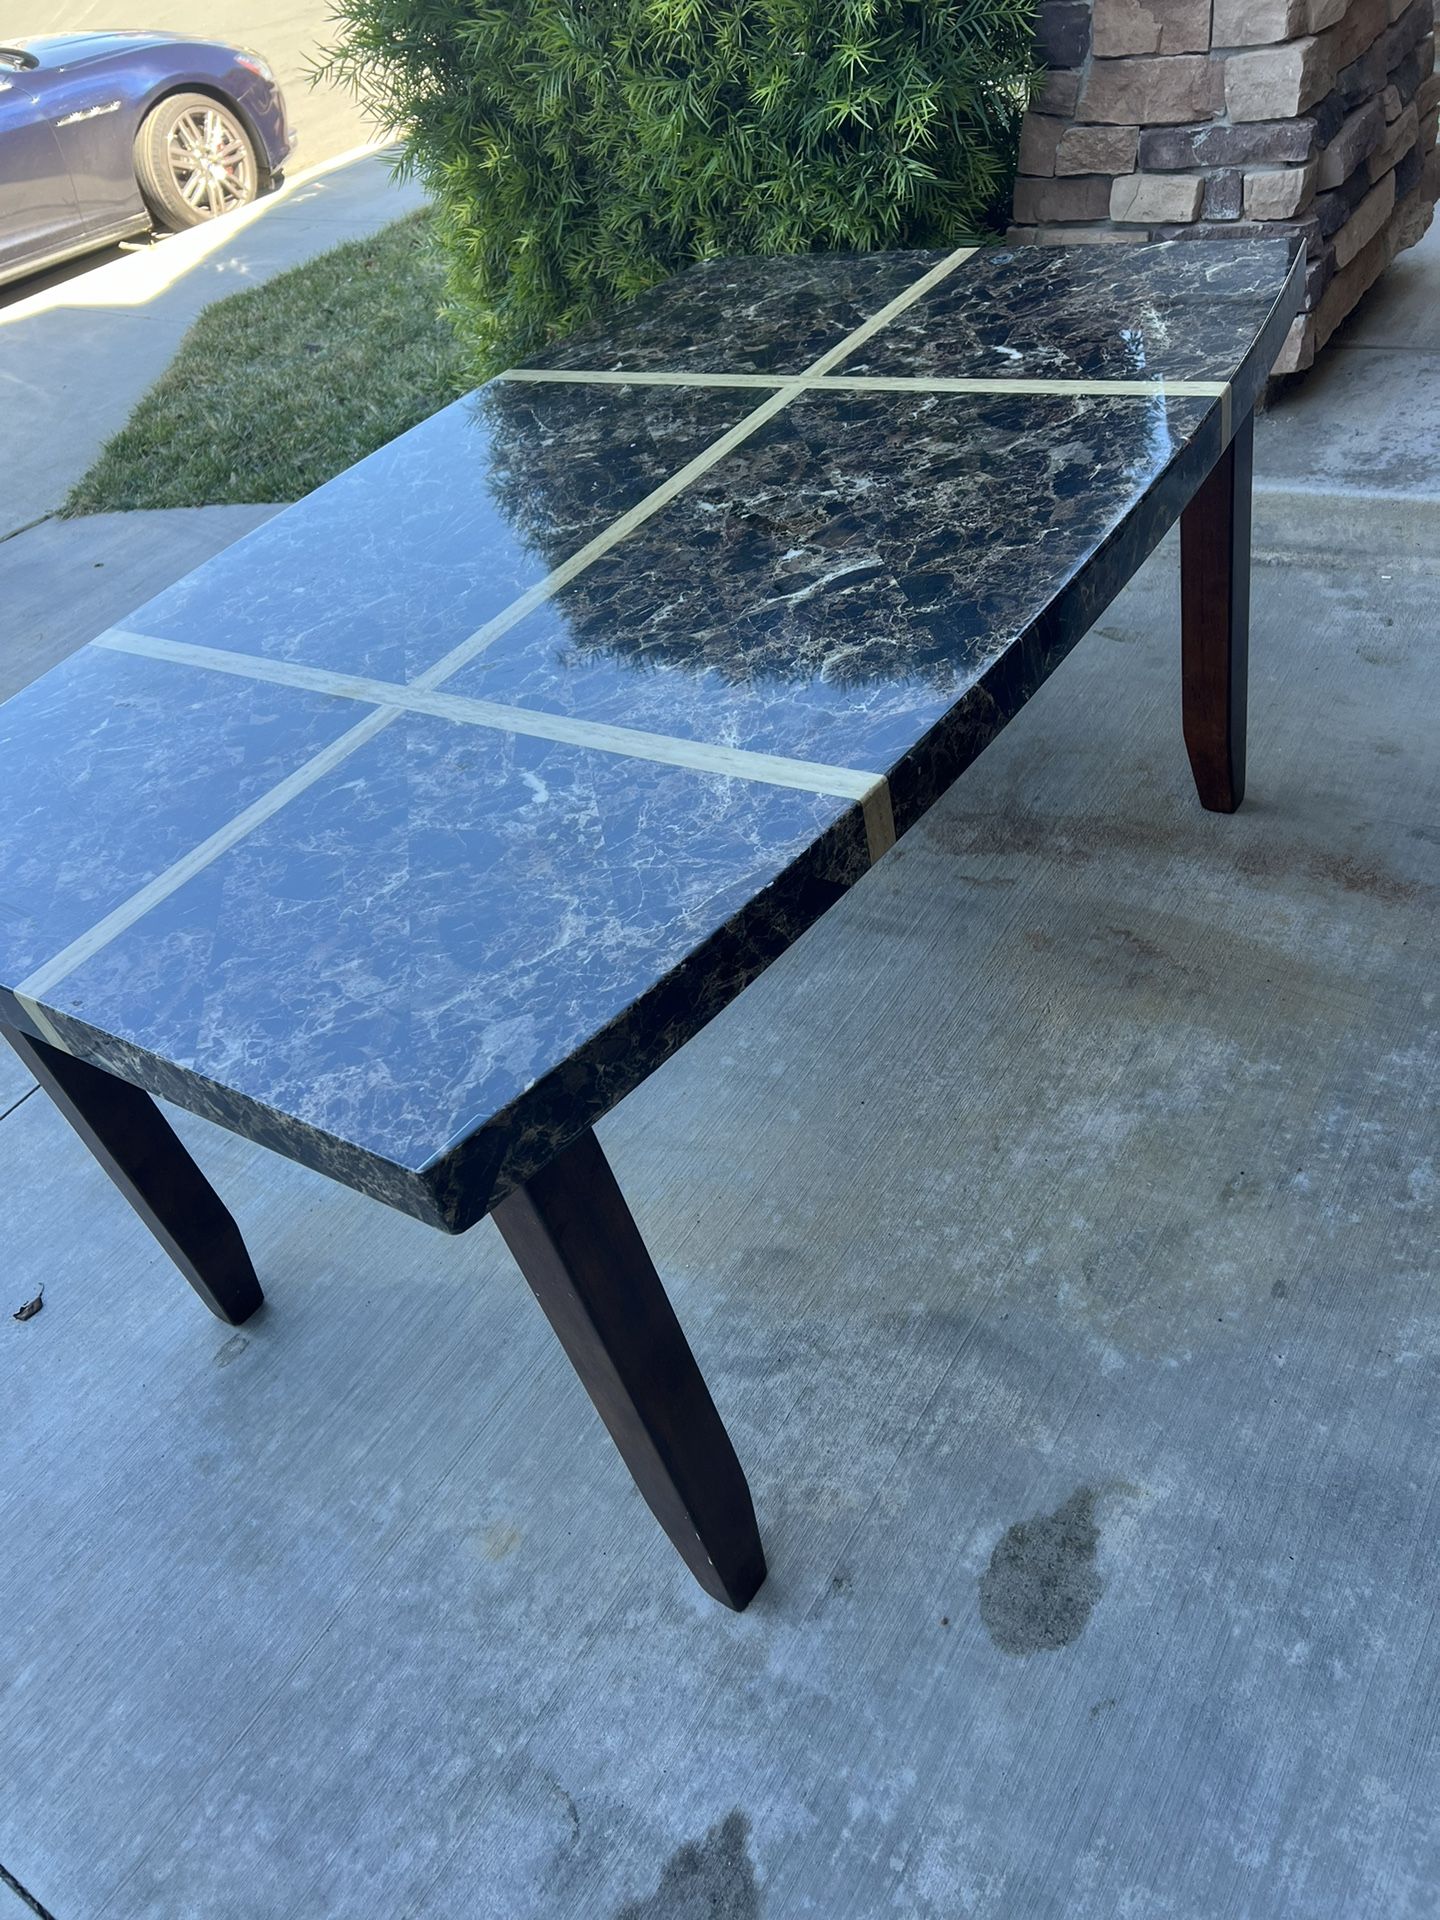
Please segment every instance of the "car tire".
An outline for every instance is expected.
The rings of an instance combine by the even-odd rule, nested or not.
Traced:
[[[136,139],[134,153],[136,180],[156,222],[172,230],[195,226],[251,202],[259,191],[260,171],[255,145],[235,110],[206,94],[180,93],[161,101],[144,120]]]

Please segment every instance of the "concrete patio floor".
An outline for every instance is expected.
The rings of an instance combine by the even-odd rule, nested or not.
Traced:
[[[55,1920],[871,1920],[1432,1917],[1440,1907],[1440,1709],[1435,1612],[1440,1373],[1435,1204],[1440,717],[1434,634],[1440,506],[1419,487],[1387,518],[1326,471],[1327,408],[1301,388],[1264,427],[1254,603],[1250,798],[1231,820],[1199,811],[1178,737],[1177,564],[1169,541],[1017,723],[847,899],[601,1129],[748,1471],[773,1571],[743,1617],[705,1600],[651,1522],[490,1224],[450,1241],[183,1114],[176,1122],[239,1219],[270,1301],[239,1333],[210,1319],[45,1101],[0,1061],[0,1625],[0,1863]],[[1382,353],[1411,362],[1401,432],[1439,431],[1440,302],[1421,335],[1337,352],[1324,379],[1340,389]],[[1411,326],[1413,281],[1396,275],[1396,334]],[[40,1314],[9,1317],[44,1284]]]

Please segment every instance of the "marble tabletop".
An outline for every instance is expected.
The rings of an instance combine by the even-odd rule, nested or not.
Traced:
[[[1259,392],[1300,299],[1302,265],[1277,241],[736,260],[701,265],[435,416],[285,511],[0,707],[0,1017],[449,1231],[462,1230],[642,1080],[817,918],[954,779],[1045,679],[1172,524]]]

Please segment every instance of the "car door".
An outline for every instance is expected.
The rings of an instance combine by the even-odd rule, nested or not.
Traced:
[[[97,238],[144,222],[144,210],[133,163],[133,115],[125,81],[113,58],[81,59],[51,68],[42,55],[40,67],[30,76],[31,88],[55,130],[82,216]]]
[[[0,67],[0,276],[7,277],[29,261],[39,262],[78,243],[87,230],[57,137],[42,106],[28,86],[26,74]]]

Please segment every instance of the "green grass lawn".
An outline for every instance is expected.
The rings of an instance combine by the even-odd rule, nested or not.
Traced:
[[[111,510],[295,500],[475,385],[473,372],[449,325],[438,316],[444,271],[430,235],[428,215],[420,212],[364,240],[347,243],[258,287],[226,298],[207,309],[184,338],[176,358],[70,495],[63,510],[69,516]]]

